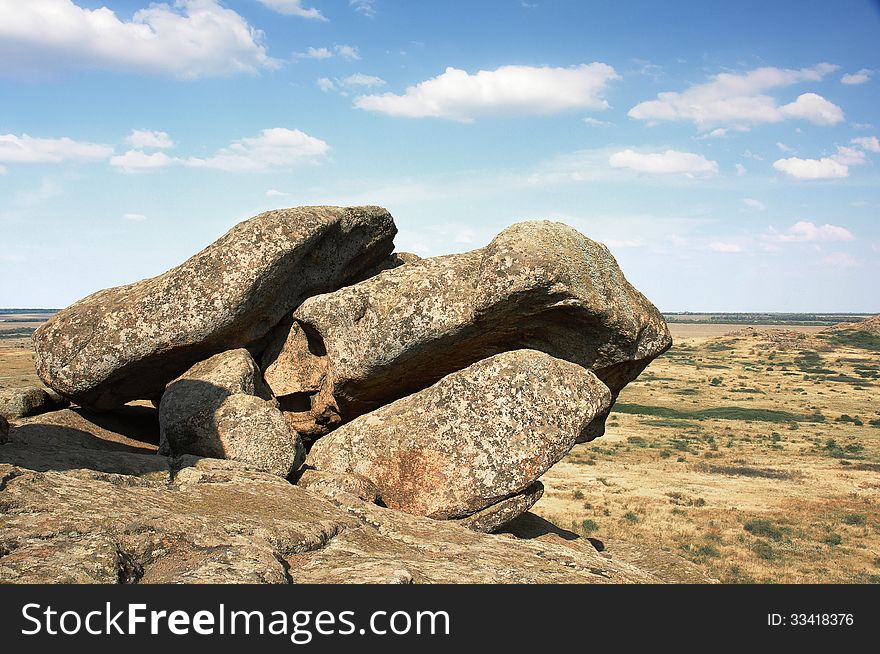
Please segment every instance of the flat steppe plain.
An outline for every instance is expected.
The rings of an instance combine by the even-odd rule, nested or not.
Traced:
[[[724,583],[880,583],[880,351],[810,326],[780,327],[670,323],[675,345],[622,392],[603,437],[577,447],[542,478],[547,492],[531,511],[555,524],[561,533],[572,532],[612,551],[633,543],[684,556]],[[29,336],[0,338],[0,389],[37,384]]]

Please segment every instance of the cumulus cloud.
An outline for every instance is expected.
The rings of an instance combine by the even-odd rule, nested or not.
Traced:
[[[603,121],[590,117],[583,118],[583,122],[588,125],[595,127],[607,127],[612,125],[612,122]]]
[[[862,69],[854,73],[848,73],[843,75],[840,81],[846,85],[859,85],[868,82],[873,72],[871,69]]]
[[[325,142],[301,131],[282,128],[263,129],[258,136],[239,140],[220,150],[212,156],[207,158],[190,157],[186,158],[171,157],[161,152],[147,154],[140,150],[131,150],[121,155],[114,156],[109,163],[125,172],[138,172],[174,166],[214,169],[233,172],[250,171],[263,171],[271,169],[287,167],[305,161],[316,160],[329,153],[329,145]]]
[[[403,95],[390,94],[358,96],[354,103],[356,107],[389,115],[414,118],[433,117],[470,122],[481,116],[504,115],[543,115],[578,109],[605,109],[609,105],[601,96],[608,82],[620,78],[612,67],[603,63],[593,63],[563,68],[539,67],[511,65],[489,71],[481,70],[474,74],[451,67],[438,76],[409,87]]]
[[[0,162],[7,163],[58,163],[66,161],[93,161],[105,159],[113,153],[113,147],[108,145],[77,141],[68,137],[56,138],[40,138],[32,137],[27,134],[18,135],[12,134],[0,135]]]
[[[70,0],[31,0],[22,3],[5,0],[0,3],[0,59],[4,64],[0,74],[18,76],[39,76],[74,70],[106,70],[139,72],[183,78],[224,75],[237,72],[254,72],[261,68],[278,66],[262,44],[262,33],[254,29],[239,14],[218,4],[217,0],[179,0],[172,5],[158,2],[136,12],[130,21],[122,21],[107,7],[92,9],[80,7]]]
[[[670,150],[660,153],[640,153],[628,149],[623,151],[612,154],[608,163],[615,168],[627,168],[638,172],[654,174],[676,174],[701,175],[717,173],[718,167],[717,162],[707,159],[700,154]]]
[[[128,221],[139,222],[147,220],[147,218],[144,214],[136,213],[123,213],[123,219]]]
[[[751,198],[743,198],[742,203],[750,209],[754,210],[763,211],[767,209],[766,205],[758,200]]]
[[[825,157],[818,159],[804,159],[796,157],[776,160],[772,165],[775,169],[785,173],[792,177],[800,179],[830,179],[847,177],[849,173],[848,166],[830,157]]]
[[[795,70],[770,67],[759,68],[743,74],[723,73],[713,76],[709,82],[694,85],[682,92],[661,92],[656,99],[639,103],[627,112],[630,117],[648,122],[677,121],[692,121],[700,130],[709,130],[720,125],[746,129],[755,124],[779,122],[787,118],[799,118],[822,124],[833,124],[843,119],[843,112],[836,105],[813,93],[802,94],[793,102],[780,106],[776,99],[766,94],[770,90],[807,81],[818,81],[838,67],[825,63],[812,67]]]
[[[777,240],[787,242],[824,242],[850,241],[855,238],[850,231],[844,227],[830,224],[825,224],[818,226],[814,223],[810,221],[799,221],[785,231],[777,234]]]
[[[838,145],[836,154],[818,159],[805,159],[794,157],[775,161],[773,165],[776,169],[798,179],[829,179],[847,177],[849,173],[849,167],[866,164],[866,156],[863,150]],[[870,148],[874,144],[868,139],[867,143]]]
[[[875,153],[880,153],[880,140],[875,136],[868,137],[861,137],[853,138],[850,142],[861,147],[865,150]]]
[[[167,149],[172,148],[176,145],[167,133],[163,131],[133,130],[125,140],[126,143],[136,149]]]
[[[331,91],[335,89],[335,85],[333,81],[328,78],[324,77],[316,79],[316,84],[321,91],[326,92]]]
[[[804,93],[791,103],[780,107],[780,113],[786,117],[802,119],[820,125],[834,125],[844,120],[844,114],[841,108],[815,93]]]
[[[331,58],[337,56],[348,61],[355,61],[361,59],[357,47],[345,44],[335,44],[332,48],[326,47],[310,47],[304,52],[295,53],[294,57],[301,59],[309,59],[322,60]]]
[[[743,176],[747,173],[747,169],[746,168],[743,164],[739,163],[738,162],[735,166],[737,176]]]
[[[321,21],[325,21],[329,20],[317,9],[313,8],[306,8],[302,6],[304,0],[257,0],[263,5],[281,14],[299,17]]]

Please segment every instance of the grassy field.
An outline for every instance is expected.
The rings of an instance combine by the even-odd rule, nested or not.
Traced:
[[[728,336],[681,334],[680,324],[670,325],[677,343],[622,392],[604,437],[577,447],[541,479],[548,490],[532,511],[562,527],[592,538],[635,541],[684,555],[723,582],[802,583],[880,583],[880,343],[868,339],[808,332],[816,330],[741,329]]]
[[[723,582],[880,583],[880,337],[860,332],[818,332],[815,326],[747,328],[743,324],[671,324],[675,345],[622,392],[605,436],[577,447],[542,478],[547,491],[532,511],[560,527],[594,539],[635,542],[683,555]],[[29,336],[0,339],[0,388],[37,384]]]

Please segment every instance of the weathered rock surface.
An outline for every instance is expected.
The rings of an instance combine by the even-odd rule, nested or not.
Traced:
[[[1,445],[7,442],[9,430],[9,424],[7,420],[2,416],[0,416],[0,445]]]
[[[256,364],[247,350],[237,349],[218,354],[194,365],[166,388],[159,406],[160,453],[177,455],[186,454],[240,461],[271,473],[286,476],[301,465],[305,453],[299,435],[290,429],[262,380]]]
[[[295,484],[301,487],[320,494],[331,494],[337,492],[344,492],[354,495],[363,500],[374,503],[378,498],[378,490],[372,482],[361,476],[353,474],[338,473],[305,469]]]
[[[95,293],[52,316],[34,335],[37,372],[45,383],[82,406],[104,411],[134,399],[152,399],[160,395],[166,384],[195,363],[221,351],[258,345],[267,333],[307,297],[337,289],[391,254],[396,229],[389,213],[380,207],[302,207],[268,212],[237,225],[211,245],[179,266],[157,277]]]
[[[346,422],[384,404],[424,388],[448,374],[499,352],[524,348],[536,349],[591,369],[611,389],[613,397],[672,342],[661,313],[625,279],[609,250],[563,224],[544,221],[518,223],[501,232],[487,247],[467,253],[420,260],[385,272],[352,286],[306,300],[293,314],[297,327],[289,334],[282,326],[275,334],[270,385],[277,396],[291,397],[301,413],[311,411],[316,433],[340,420]],[[604,432],[604,415],[600,415],[581,437],[588,441]]]
[[[124,451],[151,454],[156,451],[159,440],[159,428],[157,411],[149,406],[126,405],[108,412],[95,413],[78,407],[56,411],[17,421],[15,426],[10,429],[9,441],[24,447],[69,449],[67,448],[116,449],[120,448]]]
[[[17,419],[36,415],[65,408],[70,405],[68,401],[50,390],[34,386],[0,390],[0,415],[8,419]]]
[[[366,503],[340,490],[329,499],[236,462],[184,457],[173,459],[122,452],[81,449],[40,451],[4,444],[0,452],[0,582],[27,583],[501,583],[609,583],[658,582],[658,578],[624,562],[554,544],[477,533],[455,524],[416,517]],[[42,459],[39,471],[28,467]]]
[[[306,461],[317,470],[360,474],[376,484],[384,505],[410,513],[443,519],[465,517],[525,490],[569,451],[587,424],[610,404],[610,391],[590,370],[534,350],[517,350],[496,355],[447,376],[428,389],[396,401],[348,423],[315,442]]]
[[[473,530],[486,533],[492,533],[515,518],[527,512],[543,496],[544,486],[540,481],[536,481],[523,491],[455,522]]]

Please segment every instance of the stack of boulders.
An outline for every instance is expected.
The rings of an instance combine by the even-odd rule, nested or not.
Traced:
[[[606,416],[621,389],[672,343],[659,310],[627,282],[607,248],[563,224],[543,221],[513,224],[482,248],[465,253],[424,259],[392,251],[396,227],[385,208],[306,207],[267,212],[242,223],[183,264],[155,278],[93,294],[55,315],[34,334],[37,373],[50,388],[85,410],[109,411],[134,400],[150,400],[158,409],[161,455],[230,459],[310,488],[337,489],[400,511],[436,519],[455,520],[478,531],[493,531],[530,508],[544,492],[539,478],[577,443],[602,435]]]

